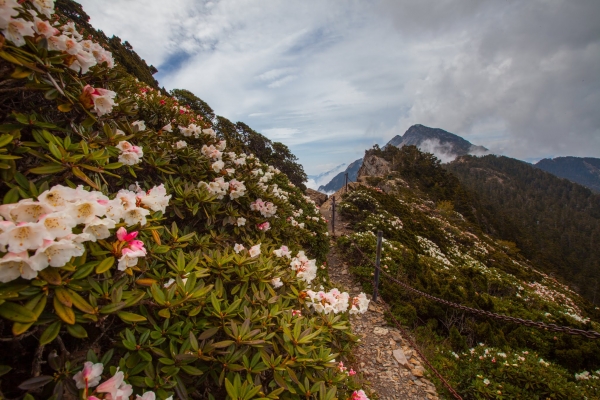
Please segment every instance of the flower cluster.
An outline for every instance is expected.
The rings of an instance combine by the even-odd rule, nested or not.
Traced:
[[[87,84],[83,89],[79,99],[82,105],[87,108],[94,108],[94,111],[100,116],[110,113],[116,104],[114,100],[116,96],[116,92],[101,88],[94,88]]]
[[[361,313],[365,313],[368,309],[369,301],[364,293],[362,293],[355,297],[350,302],[350,297],[348,293],[344,292],[340,292],[336,287],[328,292],[321,291],[315,292],[311,290],[307,290],[306,293],[309,299],[307,303],[310,306],[317,312],[328,314],[332,312],[335,314],[347,311],[350,306],[350,314]]]
[[[107,51],[100,45],[90,40],[83,40],[82,36],[77,30],[73,22],[61,26],[60,30],[50,24],[50,19],[54,11],[54,1],[40,0],[31,2],[37,11],[31,10],[31,15],[15,0],[0,1],[0,29],[3,35],[17,47],[21,47],[26,44],[25,37],[45,37],[48,42],[48,49],[52,51],[59,51],[69,55],[66,61],[70,69],[78,72],[87,73],[92,66],[105,63],[110,68],[114,68],[114,61],[111,53]]]
[[[125,377],[124,373],[118,369],[113,376],[104,382],[100,384],[101,376],[105,366],[101,363],[94,363],[87,361],[84,365],[83,369],[74,375],[73,379],[77,388],[84,390],[83,397],[88,400],[100,400],[94,395],[89,395],[89,388],[98,387],[94,390],[95,394],[100,394],[105,393],[106,399],[119,400],[129,399],[133,392],[132,385],[126,383],[124,379]],[[141,396],[137,395],[135,399],[142,400],[155,400],[157,395],[153,392],[146,392]],[[165,400],[173,400],[171,396]]]
[[[309,283],[316,277],[317,271],[316,260],[309,260],[303,251],[299,251],[296,257],[292,258],[290,265],[292,270],[296,271],[296,277]]]
[[[267,218],[275,215],[277,210],[277,206],[270,202],[264,202],[262,199],[258,198],[257,200],[250,205],[251,210],[260,212],[262,216]]]
[[[118,161],[126,165],[133,165],[137,164],[141,161],[141,157],[143,157],[143,151],[141,147],[133,145],[127,141],[120,141],[116,147],[121,151],[119,156]]]
[[[348,367],[345,367],[343,362],[341,360],[338,365],[338,370],[342,373],[344,373],[349,376],[353,376],[357,374],[356,373],[351,367],[349,371],[347,368]]]
[[[246,188],[244,182],[238,181],[235,178],[228,182],[222,177],[216,177],[212,182],[208,183],[202,181],[197,185],[206,189],[210,194],[215,196],[219,199],[223,199],[228,193],[231,200],[244,196],[246,192]]]
[[[48,267],[62,267],[73,257],[82,256],[85,250],[82,243],[107,238],[111,235],[110,230],[123,220],[127,226],[138,224],[145,225],[149,210],[138,206],[138,201],[152,210],[164,212],[171,196],[166,196],[166,191],[163,185],[154,188],[147,192],[140,191],[136,193],[128,190],[121,190],[113,201],[98,191],[85,191],[81,185],[75,189],[58,185],[38,195],[38,201],[24,199],[19,202],[0,206],[0,214],[4,219],[0,224],[0,251],[7,252],[0,260],[0,282],[8,282],[18,278],[32,279],[36,277],[38,272]],[[124,264],[135,265],[137,258],[145,256],[145,249],[140,241],[129,242],[124,248],[131,250],[123,252]],[[75,234],[72,229],[78,226],[83,226],[81,233]],[[30,257],[29,251],[36,251]]]

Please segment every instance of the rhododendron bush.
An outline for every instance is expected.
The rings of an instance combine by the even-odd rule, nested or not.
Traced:
[[[138,82],[114,64],[111,54],[75,26],[54,13],[53,0],[18,1],[0,1],[0,216],[0,397],[12,398],[157,399],[180,398],[352,398],[359,388],[354,375],[341,372],[335,358],[344,356],[356,338],[349,332],[348,313],[363,312],[369,304],[364,296],[351,299],[339,290],[312,292],[312,288],[328,286],[326,272],[316,267],[324,262],[328,246],[326,226],[314,204],[277,169],[264,164],[253,155],[231,152],[218,129],[175,99]]]

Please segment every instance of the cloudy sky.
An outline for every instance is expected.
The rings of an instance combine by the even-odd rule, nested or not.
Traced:
[[[529,161],[563,155],[600,157],[600,0],[403,0],[234,0],[212,1],[186,0],[79,0],[95,27],[130,42],[138,54],[160,70],[155,76],[166,89],[186,88],[207,102],[219,114],[233,121],[242,121],[271,139],[287,144],[302,162],[307,173],[315,174],[361,157],[367,147],[383,143],[417,123],[450,131],[494,152]]]

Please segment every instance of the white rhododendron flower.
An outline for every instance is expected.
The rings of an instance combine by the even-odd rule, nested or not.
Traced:
[[[34,16],[34,21],[33,28],[36,33],[47,38],[57,35],[60,33],[58,29],[54,28],[49,22]],[[1,16],[0,19],[1,21]]]
[[[175,147],[178,149],[181,149],[187,147],[187,142],[186,142],[182,140],[180,141],[179,141],[175,143]]]
[[[42,203],[37,202],[30,199],[24,199],[15,204],[8,204],[0,206],[0,213],[5,219],[14,221],[25,222],[37,222],[41,216],[52,211],[51,207]]]
[[[45,240],[42,246],[38,248],[35,254],[32,258],[36,263],[38,265],[42,265],[42,269],[48,266],[55,267],[61,267],[65,265],[70,261],[72,257],[82,256],[85,250],[82,244],[68,239],[62,239],[58,241]]]
[[[246,192],[246,188],[243,182],[237,181],[236,179],[232,179],[229,183],[229,191],[230,191],[229,195],[231,200],[244,196]]]
[[[0,236],[0,245],[7,246],[9,252],[16,253],[20,253],[29,249],[36,249],[42,245],[47,234],[44,226],[38,223],[22,222],[10,227],[6,227],[5,231]]]
[[[244,226],[246,222],[246,219],[242,217],[238,217],[236,223],[237,221],[237,226]]]
[[[31,2],[36,9],[42,14],[44,15],[48,18],[50,18],[54,12],[54,4],[55,0],[31,0]]]
[[[100,116],[110,113],[115,105],[114,99],[117,93],[106,89],[98,88],[93,88],[89,85],[86,85],[83,90],[84,94],[91,96],[95,112]]]
[[[212,166],[213,171],[217,173],[221,171],[224,167],[224,162],[220,160],[213,163]]]
[[[240,254],[238,253],[246,248],[243,245],[239,244],[236,243],[234,246],[234,250],[236,254]]]
[[[265,217],[271,217],[275,215],[277,210],[277,206],[270,202],[265,202],[261,200],[263,199],[258,198],[255,202],[251,203],[250,208],[254,211],[258,211]]]
[[[249,250],[249,254],[252,258],[257,257],[261,252],[261,248],[260,250],[261,245],[260,243],[256,245],[251,247]]]
[[[130,124],[134,127],[137,127],[139,131],[145,130],[146,128],[145,121],[141,120],[137,120]]]
[[[8,25],[12,18],[18,16],[18,11],[14,9],[20,6],[16,0],[0,0],[0,29],[5,30],[8,26]]]
[[[35,266],[34,260],[30,259],[26,251],[19,253],[7,253],[4,257],[0,259],[0,282],[6,283],[21,277],[29,280],[35,278],[37,275],[37,266]]]
[[[143,155],[143,151],[141,147],[133,145],[127,141],[121,141],[116,146],[121,152],[118,161],[126,165],[134,165],[140,162]]]
[[[276,289],[283,286],[283,284],[280,277],[276,277],[271,280],[271,285]]]
[[[163,130],[167,132],[172,132],[172,127],[171,123],[170,123],[166,125],[161,128],[161,130]]]
[[[160,211],[164,213],[169,203],[169,201],[172,196],[167,194],[166,189],[163,184],[152,188],[146,193],[142,192],[137,194],[137,196],[140,200],[142,204],[147,206],[153,211]]]
[[[275,252],[272,252],[278,257],[284,257],[291,258],[291,253],[288,248],[287,246],[281,246],[281,248],[273,251]]]
[[[122,214],[122,218],[127,225],[134,225],[139,224],[143,226],[147,224],[146,216],[150,214],[150,211],[144,208],[138,207],[126,211]]]
[[[305,255],[304,251],[299,251],[297,256],[293,258],[290,264],[292,270],[296,271],[296,274],[298,278],[305,281],[309,283],[316,277],[317,271],[316,260],[309,260]]]
[[[371,302],[369,301],[364,293],[360,293],[360,294],[352,299],[351,303],[351,307],[349,311],[350,314],[363,313],[365,313],[368,309],[369,303]]]
[[[216,147],[217,150],[221,151],[225,150],[226,146],[226,141],[224,140],[220,140],[215,147]]]
[[[6,39],[11,41],[15,46],[20,47],[26,44],[25,40],[25,36],[33,37],[35,33],[33,27],[33,23],[29,21],[21,19],[11,19],[8,23],[7,28],[2,30],[2,32]]]
[[[99,239],[103,239],[107,238],[111,236],[110,229],[115,229],[115,221],[109,218],[101,219],[97,217],[88,223],[87,223],[82,232],[90,235],[91,241],[95,242]]]
[[[208,129],[203,129],[202,132],[203,133],[213,138],[217,137],[215,131],[211,128]]]
[[[211,183],[207,184],[204,182],[199,182],[199,187],[205,187],[211,195],[216,195],[218,199],[223,199],[229,189],[229,182],[226,182],[223,177],[219,177],[214,179]]]
[[[97,216],[105,216],[107,207],[101,204],[96,200],[91,199],[89,200],[84,200],[72,203],[67,206],[66,210],[74,219],[77,224],[91,222]]]
[[[204,145],[201,149],[202,154],[208,158],[211,159],[217,160],[221,160],[222,156],[222,152],[219,150],[213,145],[208,146]]]

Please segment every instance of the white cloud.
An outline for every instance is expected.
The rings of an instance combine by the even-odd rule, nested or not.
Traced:
[[[272,139],[285,142],[300,159],[308,173],[318,173],[320,164],[350,162],[361,157],[364,149],[375,143],[383,144],[395,134],[402,134],[412,124],[440,127],[499,153],[525,158],[559,155],[599,156],[600,152],[600,116],[596,111],[600,100],[600,84],[596,76],[600,66],[600,26],[596,21],[600,11],[600,3],[595,0],[573,2],[565,0],[498,1],[440,0],[348,2],[249,0],[200,1],[186,0],[81,1],[93,25],[130,42],[140,55],[159,69],[159,82],[167,88],[187,88],[204,100],[218,113],[234,121],[242,120]]]

